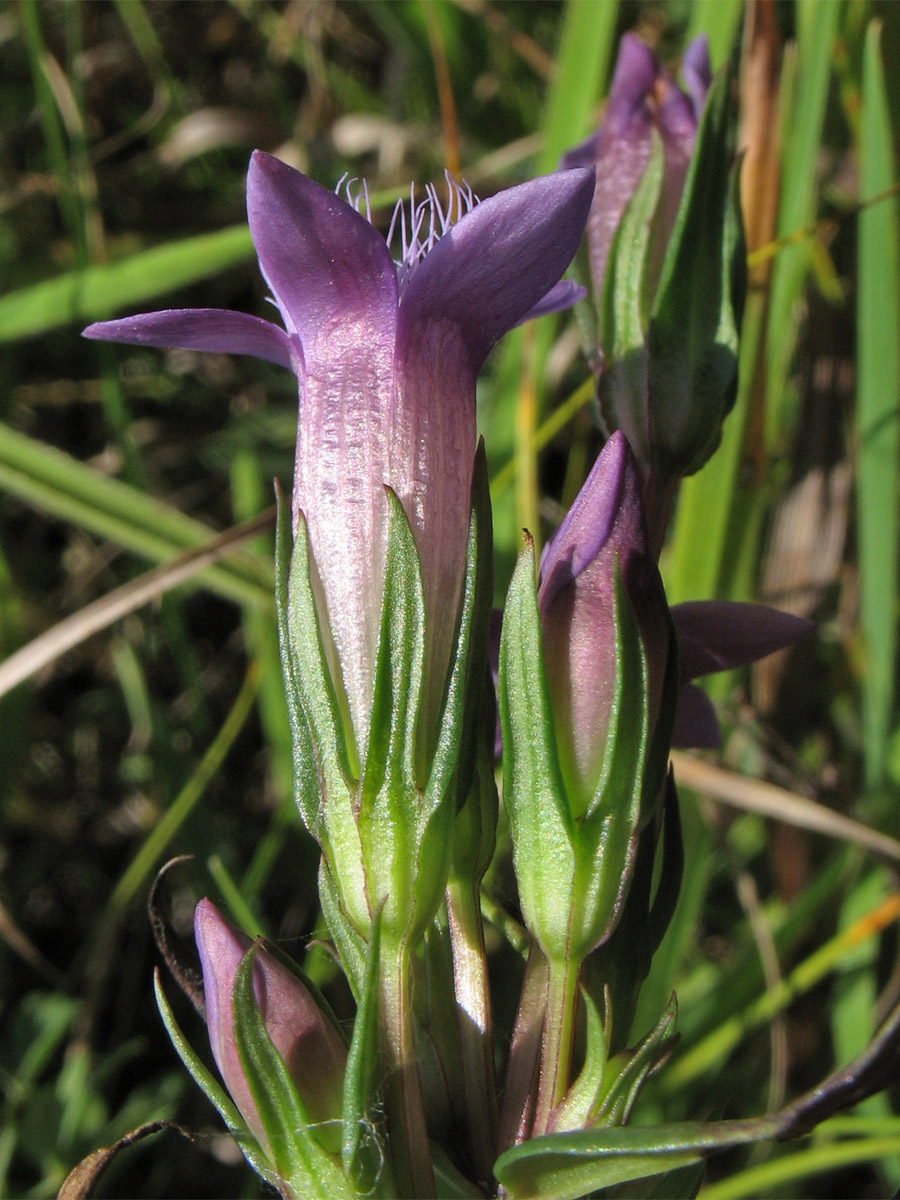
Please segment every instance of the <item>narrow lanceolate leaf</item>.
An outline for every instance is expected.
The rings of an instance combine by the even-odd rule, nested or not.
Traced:
[[[48,445],[0,423],[0,490],[14,495],[42,511],[77,525],[128,550],[158,562],[168,560],[180,551],[207,546],[214,534],[209,528],[164,502],[103,473]],[[271,603],[271,569],[262,556],[243,552],[229,561],[205,569],[196,581],[233,600],[268,609]]]
[[[652,232],[653,217],[658,205],[666,165],[661,136],[653,129],[649,162],[619,224],[610,247],[604,279],[599,318],[599,344],[604,348],[605,366],[599,385],[599,400],[604,423],[609,430],[622,429],[640,462],[649,463],[651,454],[647,391],[648,387],[645,306],[645,273]]]
[[[638,1044],[633,1050],[626,1051],[609,1062],[607,1074],[610,1078],[604,1093],[590,1116],[590,1125],[623,1125],[628,1122],[636,1100],[646,1080],[659,1069],[671,1053],[676,1041],[677,1004],[673,994],[666,1009],[655,1026]]]
[[[345,1076],[342,1118],[342,1136],[341,1157],[343,1169],[358,1194],[368,1196],[387,1195],[385,1173],[388,1169],[383,1141],[379,1132],[377,1115],[380,1107],[379,978],[379,960],[381,912],[374,917],[369,943],[364,987],[357,1010]]]
[[[394,492],[386,488],[389,510],[385,573],[367,756],[361,779],[357,818],[361,845],[365,859],[366,887],[371,910],[384,905],[383,918],[386,929],[398,938],[407,932],[415,917],[414,886],[418,851],[428,815],[416,778],[416,738],[424,654],[424,600],[418,554],[411,526]],[[434,879],[435,898],[442,893],[445,880]]]
[[[481,698],[488,661],[487,657],[492,599],[492,539],[490,494],[483,440],[479,445],[473,470],[471,515],[466,553],[466,572],[456,646],[437,745],[432,761],[427,787],[429,803],[434,806],[455,780],[455,795],[460,804],[468,793],[475,767],[477,736],[476,727],[482,714]]]
[[[898,456],[900,449],[898,402],[900,398],[900,243],[897,199],[891,197],[865,208],[859,216],[859,275],[857,313],[858,376],[858,526],[860,569],[860,604],[865,656],[863,682],[865,774],[870,787],[879,784],[883,773],[895,686],[896,630],[898,593],[897,518]],[[894,146],[880,45],[880,23],[872,21],[867,32],[864,55],[860,153],[860,190],[863,198],[877,195],[894,184]]]
[[[574,830],[558,758],[548,687],[542,654],[540,618],[537,601],[533,547],[530,539],[518,562],[507,596],[500,652],[498,690],[503,742],[503,796],[512,831],[514,858],[520,901],[526,922],[548,955],[563,957],[568,953],[575,861],[572,845]]]
[[[732,178],[735,138],[735,115],[730,76],[723,72],[715,79],[708,96],[678,214],[665,257],[648,333],[650,416],[659,471],[664,476],[691,474],[701,467],[720,441],[722,424],[736,399],[738,342],[746,282],[745,249]]]
[[[353,1192],[339,1168],[317,1141],[304,1106],[285,1063],[271,1042],[254,995],[253,970],[256,947],[252,947],[244,956],[235,978],[233,1001],[234,1009],[234,1038],[250,1091],[266,1135],[273,1162],[287,1183],[292,1195],[308,1197],[313,1200],[350,1200]]]
[[[368,930],[370,918],[353,803],[355,778],[357,773],[356,756],[349,719],[339,697],[340,680],[335,680],[336,662],[329,662],[320,626],[311,574],[312,566],[307,528],[301,513],[292,548],[290,542],[290,520],[283,502],[280,507],[276,560],[276,587],[282,660],[292,729],[296,800],[305,824],[322,848],[333,878],[340,881],[340,903],[346,918],[361,934]]]

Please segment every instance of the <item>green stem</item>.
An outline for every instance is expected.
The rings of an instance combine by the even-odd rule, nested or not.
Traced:
[[[472,885],[471,881],[458,879],[448,881],[446,899],[453,959],[454,983],[458,1016],[463,1081],[471,1155],[479,1180],[487,1183],[493,1178],[493,1163],[496,1156],[497,1113],[490,997],[480,904],[480,887]]]
[[[549,960],[549,970],[547,1000],[547,1015],[544,1027],[541,1061],[541,1071],[533,1137],[548,1132],[548,1124],[553,1111],[564,1097],[569,1087],[573,1044],[578,1002],[581,961],[568,958],[560,961]]]
[[[414,1200],[429,1200],[436,1195],[415,1047],[412,996],[412,953],[405,939],[395,942],[385,939],[382,944],[380,965],[381,993],[382,1060],[384,1075],[384,1099],[395,1179],[399,1195]]]

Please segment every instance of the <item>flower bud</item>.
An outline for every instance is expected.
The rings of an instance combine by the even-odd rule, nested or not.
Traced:
[[[607,434],[620,429],[630,442],[638,464],[645,515],[654,552],[660,552],[679,480],[699,470],[718,444],[724,419],[734,403],[737,384],[737,347],[746,283],[745,255],[735,172],[736,109],[731,78],[723,72],[711,83],[705,39],[697,39],[686,51],[682,66],[688,91],[682,92],[649,49],[631,34],[622,41],[605,120],[593,137],[564,157],[563,166],[596,165],[597,183],[587,227],[587,260],[593,295],[582,311],[582,330],[589,358],[597,374],[600,424]]]
[[[587,807],[600,779],[611,717],[615,717],[619,647],[616,630],[616,567],[635,617],[648,668],[648,712],[651,731],[658,716],[669,649],[670,628],[664,591],[648,542],[635,463],[625,437],[619,432],[610,438],[544,556],[538,594],[545,665],[563,776],[570,794],[582,797],[581,804]]]
[[[312,1124],[340,1121],[347,1050],[338,1032],[302,981],[263,947],[256,951],[253,972],[254,996],[270,1040],[282,1058]],[[224,917],[208,899],[202,899],[195,909],[194,930],[202,967],[208,1029],[213,1055],[223,1080],[239,1112],[265,1149],[268,1141],[241,1062],[235,1039],[233,993],[238,966],[254,942]]]

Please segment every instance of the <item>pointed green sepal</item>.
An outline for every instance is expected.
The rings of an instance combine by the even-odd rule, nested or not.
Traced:
[[[650,426],[653,431],[654,466],[662,478],[680,477],[697,472],[721,440],[722,423],[736,400],[738,344],[746,286],[745,249],[735,169],[736,108],[733,76],[724,70],[716,77],[708,95],[678,213],[663,264],[648,331]]]
[[[257,947],[253,946],[244,954],[235,976],[233,998],[235,1043],[247,1084],[267,1140],[271,1158],[293,1195],[307,1197],[311,1200],[351,1200],[354,1192],[332,1156],[324,1147],[324,1143],[339,1141],[340,1127],[338,1122],[313,1125],[284,1061],[270,1039],[254,995],[253,966]]]
[[[616,667],[614,690],[599,781],[574,840],[579,863],[574,892],[577,898],[570,935],[573,951],[583,957],[611,934],[619,917],[631,877],[642,814],[642,800],[649,725],[648,666],[636,618],[616,559],[614,571]]]
[[[351,765],[355,754],[349,720],[343,716],[321,629],[311,574],[313,568],[305,519],[300,513],[295,538],[291,538],[291,521],[288,505],[279,492],[276,538],[276,598],[282,659],[293,740],[296,799],[305,825],[322,844],[322,799],[336,787],[346,788],[356,773]]]
[[[676,1044],[677,1003],[674,994],[655,1027],[631,1050],[623,1051],[608,1061],[602,1094],[598,1096],[586,1123],[591,1126],[627,1124],[641,1089],[649,1078],[658,1071],[668,1058]]]
[[[417,547],[408,520],[396,493],[385,487],[389,511],[381,619],[377,651],[368,749],[362,777],[359,810],[361,820],[380,794],[399,792],[408,795],[417,792],[416,767],[416,737],[424,651],[424,600]]]
[[[370,921],[359,841],[353,808],[357,775],[356,750],[346,705],[341,703],[336,659],[330,663],[317,609],[307,526],[301,512],[292,544],[290,515],[287,504],[280,497],[276,545],[276,597],[283,668],[291,729],[296,801],[305,825],[321,847],[335,880],[340,880],[341,907],[359,933],[366,933]]]
[[[431,814],[416,777],[417,755],[417,727],[424,655],[424,599],[418,553],[410,523],[395,493],[386,487],[389,510],[386,559],[368,752],[361,782],[356,818],[362,850],[370,911],[383,906],[383,924],[394,940],[404,937],[421,917],[415,887],[421,873],[419,861],[422,840]],[[433,906],[425,921],[429,920],[439,903],[444,883],[439,877],[426,900]]]
[[[648,360],[646,340],[647,268],[654,229],[654,217],[658,207],[665,170],[665,156],[661,138],[655,129],[651,131],[651,152],[646,168],[627,206],[611,243],[599,308],[599,343],[604,349],[604,365],[599,379],[598,398],[604,425],[609,432],[619,429],[625,434],[638,460],[649,464],[651,457],[651,435],[648,405]]]
[[[379,1000],[379,966],[381,915],[380,910],[374,917],[368,948],[364,989],[359,1000],[347,1064],[343,1095],[341,1159],[344,1172],[358,1194],[372,1197],[390,1194],[389,1168],[378,1118],[382,1106],[380,1086]]]
[[[441,721],[441,727],[427,785],[427,792],[432,806],[455,784],[457,806],[461,805],[468,793],[475,766],[479,728],[483,723],[483,687],[488,665],[488,648],[493,587],[492,519],[488,473],[484,443],[480,440],[474,461],[464,587],[454,655]]]
[[[577,864],[573,843],[576,833],[561,773],[548,686],[543,659],[540,618],[538,607],[533,543],[528,537],[511,581],[505,604],[499,663],[498,694],[503,743],[503,798],[512,833],[514,862],[522,911],[528,926],[549,959],[567,957]]]

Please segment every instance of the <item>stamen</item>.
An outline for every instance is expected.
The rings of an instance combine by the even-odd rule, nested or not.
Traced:
[[[477,205],[478,198],[467,183],[460,183],[446,170],[447,199],[444,203],[439,196],[436,185],[432,183],[425,185],[425,199],[416,202],[414,185],[411,185],[407,219],[407,205],[398,200],[393,211],[386,239],[388,246],[392,247],[399,230],[399,257],[394,258],[401,295],[418,264],[434,246],[457,222]]]

